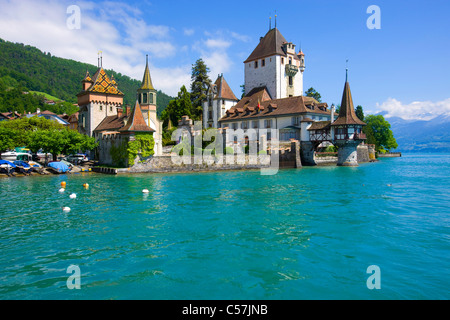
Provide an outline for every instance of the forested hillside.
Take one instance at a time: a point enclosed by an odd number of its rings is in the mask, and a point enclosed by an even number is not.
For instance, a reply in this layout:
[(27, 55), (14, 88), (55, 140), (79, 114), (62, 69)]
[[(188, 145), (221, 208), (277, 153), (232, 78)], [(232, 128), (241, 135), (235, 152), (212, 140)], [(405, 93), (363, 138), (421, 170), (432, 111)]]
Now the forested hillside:
[[(97, 69), (97, 66), (52, 56), (50, 52), (43, 52), (34, 47), (22, 44), (9, 42), (0, 39), (0, 112), (12, 111), (13, 109), (20, 112), (21, 106), (25, 107), (25, 111), (32, 111), (38, 106), (31, 107), (30, 101), (34, 99), (30, 97), (25, 98), (26, 103), (17, 102), (20, 98), (15, 94), (19, 91), (37, 91), (46, 93), (72, 104), (77, 102), (76, 94), (81, 91), (81, 81), (88, 70), (92, 76)], [(109, 76), (113, 75), (117, 83), (119, 88), (124, 94), (124, 104), (134, 104), (136, 97), (136, 91), (141, 82), (115, 71), (104, 69)], [(163, 111), (172, 98), (158, 90), (157, 101), (159, 115)], [(19, 89), (13, 94), (7, 94), (11, 89)], [(11, 95), (14, 100), (9, 100)]]

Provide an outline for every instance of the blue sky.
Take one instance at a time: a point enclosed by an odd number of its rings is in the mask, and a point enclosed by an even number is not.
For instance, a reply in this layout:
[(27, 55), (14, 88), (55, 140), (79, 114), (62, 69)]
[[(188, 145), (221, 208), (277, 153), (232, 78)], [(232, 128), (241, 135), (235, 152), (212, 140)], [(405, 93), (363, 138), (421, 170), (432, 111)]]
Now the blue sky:
[[(301, 47), (306, 56), (306, 69), (304, 75), (304, 88), (314, 87), (322, 96), (324, 102), (340, 104), (345, 77), (346, 59), (348, 59), (349, 79), (355, 105), (362, 105), (368, 114), (384, 110), (389, 116), (401, 116), (407, 119), (429, 119), (440, 114), (450, 114), (450, 2), (446, 0), (424, 1), (383, 1), (347, 0), (289, 1), (137, 1), (131, 2), (105, 1), (0, 0), (0, 37), (6, 40), (32, 45), (60, 57), (96, 64), (98, 50), (103, 51), (103, 68), (112, 69), (141, 80), (145, 64), (145, 55), (148, 54), (154, 86), (171, 95), (176, 95), (183, 84), (189, 87), (191, 66), (199, 58), (204, 59), (211, 71), (210, 77), (213, 81), (222, 72), (236, 95), (240, 96), (240, 85), (244, 83), (244, 61), (269, 29), (269, 16), (274, 27), (275, 10), (277, 15), (277, 27), (287, 40)], [(381, 29), (368, 30), (366, 22), (371, 15), (366, 12), (370, 4), (380, 7)], [(66, 23), (71, 14), (66, 9), (73, 4), (80, 8), (80, 29), (70, 29)]]

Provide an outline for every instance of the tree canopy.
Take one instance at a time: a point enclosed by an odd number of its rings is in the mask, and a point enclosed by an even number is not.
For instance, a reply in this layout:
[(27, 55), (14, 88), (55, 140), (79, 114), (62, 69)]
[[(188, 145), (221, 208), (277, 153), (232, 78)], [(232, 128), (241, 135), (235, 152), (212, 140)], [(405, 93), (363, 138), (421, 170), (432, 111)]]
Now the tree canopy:
[(377, 152), (383, 152), (388, 151), (392, 149), (397, 149), (398, 145), (392, 131), (391, 131), (389, 122), (385, 120), (382, 115), (367, 115), (364, 120), (367, 125), (363, 129), (363, 130), (367, 137), (367, 144), (375, 144)]
[(321, 97), (320, 93), (319, 93), (312, 87), (310, 88), (305, 92), (305, 96), (309, 97), (313, 97), (315, 99), (319, 102), (321, 102)]
[(180, 89), (176, 98), (170, 101), (166, 109), (162, 113), (161, 118), (167, 126), (169, 118), (173, 125), (177, 125), (179, 120), (181, 120), (182, 116), (186, 115), (190, 117), (192, 116), (192, 109), (191, 96), (184, 85)]
[(81, 134), (62, 125), (55, 121), (46, 119), (42, 117), (35, 116), (30, 118), (26, 117), (14, 120), (0, 121), (0, 153), (17, 147), (21, 147), (25, 146), (35, 153), (41, 149), (47, 153), (51, 153), (55, 161), (58, 154), (66, 154), (94, 149), (97, 145), (94, 138)]

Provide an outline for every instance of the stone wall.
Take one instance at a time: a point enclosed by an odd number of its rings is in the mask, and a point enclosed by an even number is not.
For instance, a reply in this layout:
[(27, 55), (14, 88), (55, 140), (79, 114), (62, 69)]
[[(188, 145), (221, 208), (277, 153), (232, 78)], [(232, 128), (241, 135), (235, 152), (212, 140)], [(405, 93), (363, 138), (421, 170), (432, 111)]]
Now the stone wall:
[[(204, 161), (201, 163), (196, 164), (194, 155), (190, 157), (190, 163), (182, 163), (178, 164), (173, 161), (171, 155), (155, 156), (144, 159), (137, 157), (134, 164), (131, 168), (121, 169), (117, 172), (141, 173), (148, 172), (160, 173), (167, 172), (209, 171), (232, 170), (271, 168), (270, 163), (271, 155), (256, 156), (252, 157), (248, 155), (240, 154), (242, 155), (225, 155), (222, 162), (214, 161), (214, 158), (209, 158), (210, 162)], [(300, 145), (298, 141), (293, 141), (288, 147), (284, 146), (279, 149), (274, 151), (274, 156), (278, 157), (278, 165), (274, 163), (273, 168), (302, 168), (300, 153)]]
[(358, 163), (370, 162), (369, 152), (369, 149), (367, 145), (359, 145), (357, 148), (357, 159)]

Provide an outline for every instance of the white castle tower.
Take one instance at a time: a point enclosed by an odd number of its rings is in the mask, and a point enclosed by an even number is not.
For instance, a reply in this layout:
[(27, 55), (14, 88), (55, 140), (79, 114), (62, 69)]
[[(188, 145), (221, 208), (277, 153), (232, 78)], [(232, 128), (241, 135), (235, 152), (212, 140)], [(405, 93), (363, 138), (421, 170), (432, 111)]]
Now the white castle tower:
[(303, 73), (305, 69), (305, 57), (303, 52), (296, 53), (295, 45), (287, 41), (276, 27), (269, 30), (265, 36), (260, 38), (260, 42), (248, 58), (244, 61), (245, 67), (245, 95), (255, 88), (266, 87), (272, 99), (277, 99), (303, 95)]

